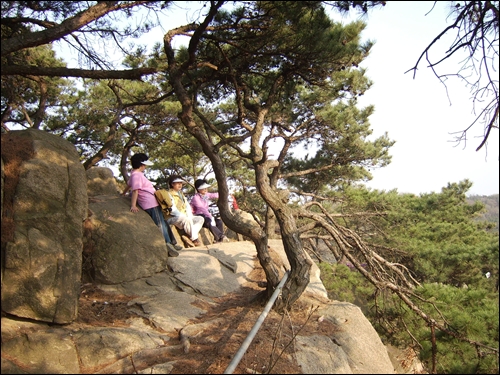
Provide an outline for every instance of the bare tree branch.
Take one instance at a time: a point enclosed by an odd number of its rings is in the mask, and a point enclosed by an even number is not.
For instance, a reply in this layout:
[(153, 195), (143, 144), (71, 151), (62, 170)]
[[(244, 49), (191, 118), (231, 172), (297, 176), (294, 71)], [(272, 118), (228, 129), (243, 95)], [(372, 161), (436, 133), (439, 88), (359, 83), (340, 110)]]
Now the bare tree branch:
[(51, 27), (41, 31), (24, 34), (6, 39), (2, 39), (1, 52), (1, 56), (5, 56), (9, 54), (20, 50), (50, 43), (64, 37), (106, 15), (111, 12), (122, 9), (132, 8), (136, 6), (152, 3), (151, 1), (121, 2), (117, 1), (102, 1), (82, 12), (72, 17), (67, 19), (58, 25), (50, 24), (44, 24), (44, 26), (51, 26)]
[[(414, 289), (420, 284), (412, 276), (410, 270), (401, 264), (390, 262), (374, 251), (374, 247), (368, 244), (360, 238), (358, 234), (349, 229), (338, 224), (334, 219), (320, 203), (314, 202), (309, 205), (309, 209), (305, 209), (299, 211), (299, 217), (311, 219), (314, 223), (314, 227), (308, 226), (309, 229), (322, 227), (335, 242), (342, 255), (348, 259), (355, 268), (359, 272), (380, 291), (388, 290), (398, 296), (403, 303), (407, 306), (430, 327), (441, 331), (475, 347), (480, 347), (498, 355), (499, 349), (468, 338), (451, 329), (444, 316), (434, 302), (424, 299)], [(425, 313), (413, 299), (425, 304), (430, 304), (439, 317), (435, 318)], [(309, 210), (313, 207), (318, 207), (324, 215)], [(311, 234), (308, 240), (315, 235)], [(334, 254), (337, 259), (339, 254)], [(301, 238), (305, 237), (303, 232)], [(363, 263), (368, 263), (364, 267)]]
[(9, 65), (5, 66), (2, 66), (1, 74), (2, 76), (15, 75), (32, 75), (52, 77), (73, 77), (97, 79), (120, 79), (139, 80), (142, 76), (153, 74), (159, 71), (155, 68), (141, 68), (126, 70), (96, 70), (74, 69), (59, 67), (55, 68), (31, 66)]
[[(435, 75), (444, 86), (449, 98), (446, 80), (450, 77), (456, 77), (463, 81), (470, 90), (472, 97), (473, 109), (477, 118), (456, 137), (457, 142), (467, 141), (467, 134), (473, 126), (479, 122), (483, 124), (484, 128), (482, 140), (476, 150), (480, 150), (487, 142), (492, 129), (498, 129), (499, 109), (499, 101), (498, 72), (497, 68), (499, 55), (499, 15), (498, 2), (486, 1), (465, 1), (456, 4), (452, 14), (456, 20), (436, 36), (420, 55), (414, 67), (404, 73), (412, 71), (415, 79), (418, 67), (424, 59)], [(455, 40), (446, 52), (444, 56), (436, 61), (430, 60), (429, 53), (441, 38), (456, 29), (457, 34)], [(468, 55), (456, 73), (442, 74), (437, 72), (437, 67), (444, 62), (464, 51)], [(485, 104), (482, 99), (492, 95), (492, 100)], [(470, 81), (469, 77), (474, 77), (475, 81)]]

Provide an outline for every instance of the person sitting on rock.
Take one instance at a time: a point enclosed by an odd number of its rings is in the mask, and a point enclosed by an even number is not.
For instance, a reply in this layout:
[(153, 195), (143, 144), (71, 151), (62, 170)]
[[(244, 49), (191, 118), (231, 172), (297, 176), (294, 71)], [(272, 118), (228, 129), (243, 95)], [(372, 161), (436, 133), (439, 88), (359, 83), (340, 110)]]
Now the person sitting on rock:
[(172, 198), (172, 208), (170, 214), (167, 219), (168, 224), (174, 225), (178, 228), (183, 230), (189, 238), (185, 236), (183, 236), (184, 241), (193, 247), (202, 245), (201, 241), (198, 239), (199, 233), (203, 226), (205, 220), (200, 216), (194, 216), (189, 203), (182, 191), (182, 187), (185, 182), (179, 175), (171, 175), (168, 180), (169, 189), (168, 191)]
[(214, 237), (215, 242), (225, 242), (229, 241), (224, 234), (223, 227), (223, 223), (221, 219), (212, 215), (209, 210), (209, 200), (218, 198), (219, 194), (217, 193), (211, 193), (207, 190), (210, 186), (205, 179), (199, 179), (195, 181), (195, 187), (197, 192), (193, 197), (190, 202), (193, 214), (203, 217), (204, 221), (203, 227), (207, 228), (210, 230)]
[(146, 154), (142, 153), (136, 153), (131, 158), (131, 164), (133, 169), (127, 184), (131, 193), (131, 206), (130, 211), (134, 213), (139, 211), (138, 205), (149, 214), (162, 233), (166, 243), (168, 251), (168, 255), (172, 257), (176, 257), (180, 254), (176, 251), (183, 248), (176, 244), (171, 230), (165, 221), (161, 208), (154, 195), (155, 189), (152, 183), (144, 175), (144, 170), (149, 166), (153, 165)]

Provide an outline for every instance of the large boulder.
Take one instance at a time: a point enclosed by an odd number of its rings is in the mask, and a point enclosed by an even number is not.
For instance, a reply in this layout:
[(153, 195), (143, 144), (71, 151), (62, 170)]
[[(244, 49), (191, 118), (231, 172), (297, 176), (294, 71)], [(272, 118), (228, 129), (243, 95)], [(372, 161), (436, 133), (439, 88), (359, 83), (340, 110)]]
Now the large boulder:
[(85, 223), (83, 282), (94, 282), (102, 284), (115, 284), (153, 275), (164, 270), (167, 266), (168, 253), (164, 239), (160, 231), (150, 216), (143, 209), (136, 213), (130, 212), (130, 198), (114, 195), (97, 196), (89, 198), (89, 208), (90, 214)]
[(307, 336), (297, 335), (296, 342), (296, 356), (304, 372), (310, 374), (352, 373), (357, 374), (385, 374), (394, 373), (394, 369), (387, 350), (374, 328), (362, 313), (359, 307), (350, 303), (338, 301), (331, 301), (321, 305), (317, 312), (325, 319), (329, 321), (337, 327), (337, 331), (333, 337), (318, 334)]
[(95, 166), (90, 168), (86, 171), (87, 179), (87, 193), (89, 197), (104, 195), (119, 195), (120, 189), (111, 169), (106, 167), (99, 167)]
[(14, 188), (11, 214), (15, 225), (11, 239), (1, 244), (4, 255), (2, 266), (3, 273), (1, 298), (3, 311), (24, 318), (57, 323), (67, 323), (76, 319), (81, 275), (83, 221), (87, 215), (88, 199), (86, 189), (86, 175), (75, 147), (63, 138), (35, 129), (9, 132), (11, 146), (15, 147), (16, 143), (25, 145), (29, 144), (33, 151), (32, 157), (28, 160), (22, 160), (19, 166), (18, 184)]

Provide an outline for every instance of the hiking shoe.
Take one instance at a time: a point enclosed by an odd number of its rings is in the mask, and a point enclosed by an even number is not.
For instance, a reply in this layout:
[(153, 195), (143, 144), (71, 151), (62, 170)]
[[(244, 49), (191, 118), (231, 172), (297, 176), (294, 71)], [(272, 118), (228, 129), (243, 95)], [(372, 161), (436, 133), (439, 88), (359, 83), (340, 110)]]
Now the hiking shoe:
[(192, 239), (192, 243), (195, 245), (193, 246), (202, 246), (202, 243), (197, 239), (193, 240)]
[(179, 254), (174, 248), (172, 244), (167, 244), (168, 254), (169, 257), (178, 257), (179, 255)]
[(175, 249), (176, 250), (178, 251), (183, 250), (183, 247), (177, 244), (172, 244)]

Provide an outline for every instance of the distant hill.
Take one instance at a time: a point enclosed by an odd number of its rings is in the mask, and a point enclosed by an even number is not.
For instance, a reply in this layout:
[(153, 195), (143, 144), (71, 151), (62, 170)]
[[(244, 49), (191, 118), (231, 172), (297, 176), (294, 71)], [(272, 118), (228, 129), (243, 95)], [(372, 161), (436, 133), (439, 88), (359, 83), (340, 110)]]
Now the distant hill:
[(480, 218), (488, 221), (496, 223), (496, 231), (499, 231), (499, 194), (495, 194), (487, 196), (476, 195), (472, 195), (467, 198), (467, 202), (472, 203), (478, 201), (482, 202), (485, 206), (486, 211)]

